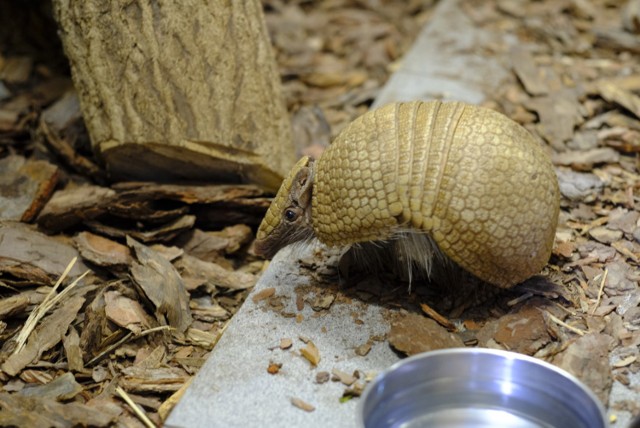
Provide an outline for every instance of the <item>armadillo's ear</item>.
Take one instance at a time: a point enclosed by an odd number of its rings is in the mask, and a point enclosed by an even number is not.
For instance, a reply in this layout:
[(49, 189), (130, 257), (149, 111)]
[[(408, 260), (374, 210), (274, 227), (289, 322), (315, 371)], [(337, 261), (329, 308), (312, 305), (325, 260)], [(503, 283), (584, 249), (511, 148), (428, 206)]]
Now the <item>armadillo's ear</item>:
[(301, 208), (306, 209), (309, 205), (311, 201), (313, 184), (313, 161), (309, 161), (306, 167), (301, 168), (297, 173), (292, 186), (292, 193), (293, 198)]

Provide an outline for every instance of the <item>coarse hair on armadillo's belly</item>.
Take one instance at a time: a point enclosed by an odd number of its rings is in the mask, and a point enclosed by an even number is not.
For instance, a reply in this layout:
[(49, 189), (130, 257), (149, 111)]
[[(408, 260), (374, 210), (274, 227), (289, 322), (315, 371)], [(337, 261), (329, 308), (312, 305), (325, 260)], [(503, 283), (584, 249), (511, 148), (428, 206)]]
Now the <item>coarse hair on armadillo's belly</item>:
[(436, 267), (439, 273), (453, 269), (455, 265), (440, 249), (428, 233), (414, 229), (403, 229), (395, 231), (391, 237), (383, 241), (374, 241), (354, 244), (348, 253), (349, 261), (358, 270), (374, 272), (382, 267), (386, 270), (390, 268), (403, 279), (408, 280), (411, 287), (414, 272), (424, 279), (431, 280)]
[[(457, 265), (442, 252), (430, 235), (426, 232), (414, 229), (402, 229), (395, 231), (391, 237), (385, 240), (362, 242), (339, 248), (331, 248), (329, 256), (335, 260), (340, 260), (340, 265), (347, 264), (357, 272), (369, 272), (392, 271), (402, 279), (408, 281), (411, 288), (414, 272), (421, 279), (440, 281), (450, 279), (450, 275), (453, 271), (458, 269)], [(293, 257), (301, 257), (308, 256), (312, 250), (323, 246), (318, 239), (310, 236), (291, 244), (291, 253)]]

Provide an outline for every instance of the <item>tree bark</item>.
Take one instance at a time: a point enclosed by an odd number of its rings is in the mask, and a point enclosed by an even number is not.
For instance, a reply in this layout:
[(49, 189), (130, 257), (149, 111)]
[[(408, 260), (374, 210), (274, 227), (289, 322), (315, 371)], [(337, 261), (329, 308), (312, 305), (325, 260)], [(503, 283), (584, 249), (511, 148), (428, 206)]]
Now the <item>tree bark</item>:
[(74, 83), (79, 93), (84, 117), (95, 151), (103, 159), (113, 179), (154, 180), (158, 181), (195, 180), (256, 183), (275, 190), (294, 162), (289, 120), (282, 97), (279, 77), (259, 0), (119, 0), (106, 2), (101, 0), (53, 0), (54, 10), (66, 54), (70, 61)]

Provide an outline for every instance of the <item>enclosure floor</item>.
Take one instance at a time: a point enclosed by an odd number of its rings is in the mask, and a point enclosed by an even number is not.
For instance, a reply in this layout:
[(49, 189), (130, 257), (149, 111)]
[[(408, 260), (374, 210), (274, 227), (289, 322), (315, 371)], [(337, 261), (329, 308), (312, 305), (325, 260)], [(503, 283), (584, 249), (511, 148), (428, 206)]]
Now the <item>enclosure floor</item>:
[[(250, 296), (234, 317), (227, 330), (166, 422), (166, 427), (261, 427), (292, 426), (309, 428), (318, 427), (355, 427), (358, 399), (339, 401), (347, 386), (339, 382), (316, 383), (316, 373), (337, 369), (352, 375), (355, 369), (365, 374), (379, 372), (400, 359), (385, 341), (375, 341), (366, 356), (358, 356), (354, 350), (376, 336), (384, 336), (389, 328), (383, 307), (358, 301), (336, 301), (324, 317), (306, 304), (301, 311), (296, 306), (297, 293), (312, 280), (301, 269), (296, 258), (286, 248), (276, 256), (252, 292), (253, 296), (273, 287), (285, 306), (281, 311), (271, 310), (264, 300), (255, 301)], [(503, 36), (478, 29), (458, 7), (458, 1), (441, 1), (432, 18), (417, 39), (414, 45), (376, 100), (376, 107), (397, 100), (434, 99), (456, 99), (478, 104), (484, 100), (484, 95), (498, 87), (507, 73), (508, 61), (495, 55), (481, 57), (473, 52), (482, 52), (482, 45), (492, 43)], [(302, 339), (314, 342), (321, 358), (316, 368), (298, 352), (306, 345)], [(616, 387), (614, 382), (611, 400), (640, 400), (640, 397), (626, 397), (628, 389)], [(314, 410), (309, 412), (292, 405), (292, 399), (299, 399), (313, 406)], [(617, 411), (617, 426), (625, 426), (631, 415)], [(278, 374), (268, 374), (269, 363), (282, 364)], [(279, 346), (282, 339), (291, 339), (293, 346), (284, 350)], [(295, 315), (287, 318), (281, 313), (290, 313)], [(355, 313), (359, 322), (353, 322)], [(514, 41), (499, 40), (507, 44)]]

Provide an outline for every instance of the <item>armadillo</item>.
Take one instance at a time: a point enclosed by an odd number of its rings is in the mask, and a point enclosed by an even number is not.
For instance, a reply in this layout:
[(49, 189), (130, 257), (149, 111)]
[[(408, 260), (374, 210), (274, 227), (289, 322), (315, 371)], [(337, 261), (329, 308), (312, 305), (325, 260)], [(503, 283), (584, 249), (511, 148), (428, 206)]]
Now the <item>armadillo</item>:
[(559, 212), (559, 189), (556, 175), (551, 162), (542, 145), (523, 127), (496, 111), (459, 102), (414, 102), (390, 104), (362, 115), (345, 128), (317, 161), (306, 157), (301, 158), (283, 182), (258, 230), (255, 245), (256, 252), (268, 258), (285, 246), (295, 242), (316, 239), (331, 247), (347, 248), (371, 242), (389, 243), (399, 240), (410, 240), (412, 249), (404, 255), (429, 270), (435, 253), (485, 282), (503, 288), (511, 287), (540, 272), (550, 258)]

